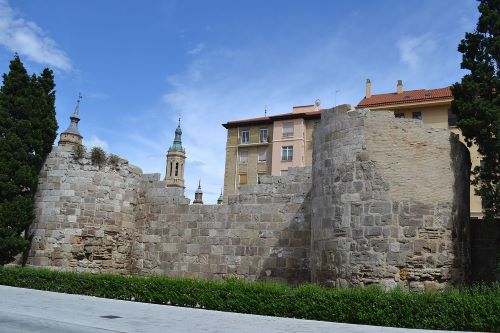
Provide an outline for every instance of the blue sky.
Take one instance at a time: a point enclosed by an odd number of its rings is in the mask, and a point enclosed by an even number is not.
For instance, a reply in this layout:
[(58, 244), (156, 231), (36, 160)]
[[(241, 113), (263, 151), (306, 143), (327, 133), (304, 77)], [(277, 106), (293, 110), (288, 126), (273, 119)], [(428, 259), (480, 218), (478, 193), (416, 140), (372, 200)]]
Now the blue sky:
[(292, 1), (288, 0), (262, 1), (194, 1), (58, 0), (0, 0), (0, 73), (6, 72), (14, 52), (18, 52), (28, 71), (39, 73), (45, 66), (55, 70), (57, 93), (56, 109), (60, 132), (67, 127), (78, 93), (82, 93), (80, 129), (88, 146), (99, 145), (141, 167), (144, 172), (165, 172), (165, 154), (173, 139), (178, 116), (182, 118), (183, 141), (188, 157), (186, 168), (186, 195), (192, 199), (200, 178), (206, 203), (215, 203), (223, 183), (226, 131), (221, 124), (231, 120), (262, 116), (265, 104), (269, 114), (290, 112), (293, 105), (311, 104), (319, 97), (324, 108), (343, 103), (356, 104), (364, 95), (365, 78), (371, 78), (373, 93), (395, 92), (397, 79), (403, 80), (404, 89), (434, 88), (447, 86), (459, 80), (465, 73), (460, 67), (461, 54), (457, 53), (457, 45), (466, 32), (474, 29), (478, 17), (477, 2), (469, 0), (347, 1)]

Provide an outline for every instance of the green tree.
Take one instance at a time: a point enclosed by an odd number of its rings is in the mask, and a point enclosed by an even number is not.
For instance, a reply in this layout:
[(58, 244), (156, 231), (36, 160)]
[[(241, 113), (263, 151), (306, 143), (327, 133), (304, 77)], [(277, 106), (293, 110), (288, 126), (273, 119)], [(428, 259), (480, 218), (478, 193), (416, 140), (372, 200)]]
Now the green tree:
[(49, 154), (56, 135), (57, 127), (55, 116), (55, 87), (52, 71), (45, 69), (40, 76), (33, 75), (29, 76), (17, 54), (10, 63), (9, 73), (3, 75), (3, 85), (0, 89), (0, 265), (11, 262), (15, 255), (26, 250), (29, 244), (29, 239), (21, 237), (23, 230), (27, 236), (27, 231), (34, 218), (34, 198), (38, 181), (38, 174), (47, 155)]
[(460, 129), (469, 147), (476, 144), (482, 157), (481, 165), (472, 170), (473, 178), (472, 183), (477, 186), (476, 193), (482, 197), (485, 214), (485, 218), (489, 219), (500, 216), (500, 94), (499, 78), (500, 38), (500, 0), (481, 0), (479, 6), (480, 15), (475, 32), (466, 33), (465, 37), (458, 46), (458, 51), (463, 54), (461, 68), (471, 71), (463, 77), (461, 82), (453, 85), (452, 90), (454, 98), (451, 111), (457, 115), (457, 125)]

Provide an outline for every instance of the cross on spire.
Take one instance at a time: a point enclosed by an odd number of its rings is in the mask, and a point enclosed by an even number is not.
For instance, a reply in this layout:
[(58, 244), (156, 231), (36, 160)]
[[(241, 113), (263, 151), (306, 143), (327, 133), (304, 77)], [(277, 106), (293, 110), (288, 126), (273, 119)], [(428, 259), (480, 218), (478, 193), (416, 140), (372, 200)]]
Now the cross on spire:
[(83, 97), (82, 96), (81, 92), (79, 92), (76, 105), (75, 107), (74, 114), (75, 116), (79, 116), (79, 109), (80, 103)]

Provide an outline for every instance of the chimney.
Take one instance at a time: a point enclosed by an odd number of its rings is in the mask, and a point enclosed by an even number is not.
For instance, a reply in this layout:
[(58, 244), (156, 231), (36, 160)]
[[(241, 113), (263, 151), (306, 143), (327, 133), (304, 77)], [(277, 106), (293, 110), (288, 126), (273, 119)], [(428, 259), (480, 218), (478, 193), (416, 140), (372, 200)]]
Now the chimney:
[(371, 96), (371, 83), (370, 79), (366, 79), (366, 98), (370, 98)]
[(403, 92), (403, 85), (402, 80), (398, 80), (397, 85), (397, 93), (400, 94)]

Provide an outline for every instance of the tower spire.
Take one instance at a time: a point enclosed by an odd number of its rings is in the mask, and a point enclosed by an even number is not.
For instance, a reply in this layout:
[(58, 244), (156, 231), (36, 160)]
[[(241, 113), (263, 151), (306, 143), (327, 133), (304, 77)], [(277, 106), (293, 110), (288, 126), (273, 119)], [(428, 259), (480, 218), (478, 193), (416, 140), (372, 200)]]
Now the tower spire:
[(197, 190), (195, 192), (195, 198), (193, 202), (193, 204), (203, 204), (203, 198), (202, 200), (203, 193), (201, 187), (201, 180), (199, 180), (199, 184)]
[(184, 188), (184, 168), (186, 156), (184, 148), (182, 146), (182, 140), (181, 138), (182, 134), (181, 123), (181, 118), (178, 118), (178, 125), (175, 131), (175, 135), (172, 146), (168, 149), (167, 156), (167, 162), (165, 178), (167, 188), (168, 187), (179, 187)]
[(180, 123), (181, 122), (181, 118), (178, 118), (178, 125), (175, 131), (175, 135), (174, 139), (173, 144), (170, 148), (169, 151), (171, 150), (180, 151), (184, 151), (184, 149), (182, 146), (182, 140), (181, 135), (182, 137), (182, 131)]
[(83, 138), (79, 131), (78, 126), (80, 119), (80, 114), (79, 116), (80, 108), (80, 104), (82, 97), (81, 92), (79, 94), (76, 105), (73, 113), (70, 117), (70, 123), (68, 127), (65, 131), (61, 133), (60, 139), (58, 145), (63, 146), (65, 145), (82, 144), (82, 140)]
[(217, 204), (220, 205), (223, 203), (223, 190), (221, 187), (221, 192), (219, 197), (217, 201)]

